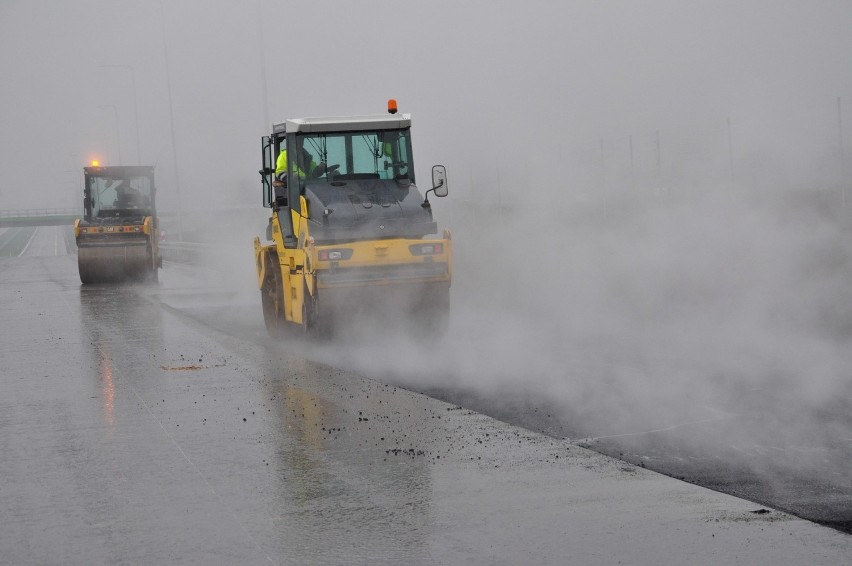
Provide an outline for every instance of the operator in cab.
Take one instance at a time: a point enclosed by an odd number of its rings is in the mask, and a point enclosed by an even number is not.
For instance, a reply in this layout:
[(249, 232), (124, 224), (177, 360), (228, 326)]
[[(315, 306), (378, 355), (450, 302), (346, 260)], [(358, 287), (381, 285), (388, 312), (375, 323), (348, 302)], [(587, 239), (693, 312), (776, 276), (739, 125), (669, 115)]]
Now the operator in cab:
[(280, 152), (277, 158), (276, 163), (275, 176), (276, 180), (281, 182), (285, 182), (287, 171), (287, 152), (286, 148), (280, 150)]
[(115, 204), (118, 208), (135, 208), (141, 206), (143, 203), (142, 195), (140, 191), (132, 187), (127, 180), (123, 180), (116, 190), (117, 198)]
[[(297, 166), (297, 173), (300, 178), (315, 178), (321, 176), (328, 171), (329, 173), (335, 170), (340, 166), (332, 166), (327, 168), (324, 164), (317, 165), (308, 149), (302, 148), (301, 152), (302, 156), (302, 163)], [(282, 183), (286, 182), (287, 172), (287, 148), (281, 150), (276, 160), (275, 179)]]

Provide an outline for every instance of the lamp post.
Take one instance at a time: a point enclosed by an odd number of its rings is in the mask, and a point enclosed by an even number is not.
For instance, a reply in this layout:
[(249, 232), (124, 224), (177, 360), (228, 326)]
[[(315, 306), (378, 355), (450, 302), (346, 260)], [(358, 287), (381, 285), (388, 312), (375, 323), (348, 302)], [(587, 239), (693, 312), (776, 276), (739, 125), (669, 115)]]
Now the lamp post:
[(113, 112), (115, 130), (115, 134), (118, 154), (118, 161), (119, 165), (122, 165), (122, 161), (120, 143), (120, 138), (118, 126), (117, 110), (114, 105), (109, 104), (107, 105), (99, 105), (99, 108), (111, 108)]
[(837, 115), (838, 127), (839, 149), (841, 201), (841, 207), (845, 211), (847, 199), (845, 181), (846, 173), (844, 139), (842, 116), (842, 102), (841, 97), (837, 97)]
[(262, 107), (264, 123), (261, 131), (265, 132), (270, 126), (268, 108), (267, 82), (266, 67), (265, 44), (263, 31), (264, 19), (260, 0), (258, 0), (256, 4), (257, 9), (260, 50), (261, 82)]
[(166, 38), (165, 12), (162, 0), (160, 4), (163, 39), (164, 57), (169, 107), (169, 119), (174, 168), (176, 194), (178, 205), (178, 241), (183, 241), (182, 210), (182, 206), (180, 192), (180, 179), (178, 166), (174, 120), (173, 103), (170, 76), (170, 72), (167, 43)]
[(120, 68), (129, 70), (131, 75), (132, 87), (134, 103), (134, 112), (136, 136), (136, 150), (137, 164), (141, 165), (140, 153), (139, 131), (138, 108), (138, 104), (135, 80), (135, 71), (133, 67), (129, 65), (100, 65), (99, 68)]

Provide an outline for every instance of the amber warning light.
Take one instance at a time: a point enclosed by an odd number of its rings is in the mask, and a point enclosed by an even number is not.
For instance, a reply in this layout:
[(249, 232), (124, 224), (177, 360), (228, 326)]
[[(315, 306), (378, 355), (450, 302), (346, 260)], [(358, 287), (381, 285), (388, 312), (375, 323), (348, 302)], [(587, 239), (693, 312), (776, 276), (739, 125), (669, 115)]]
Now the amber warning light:
[(98, 160), (94, 159), (91, 162), (91, 166), (94, 167), (98, 167), (100, 166), (100, 162)]
[(397, 101), (394, 99), (389, 99), (388, 102), (388, 113), (392, 114), (396, 114), (397, 112)]

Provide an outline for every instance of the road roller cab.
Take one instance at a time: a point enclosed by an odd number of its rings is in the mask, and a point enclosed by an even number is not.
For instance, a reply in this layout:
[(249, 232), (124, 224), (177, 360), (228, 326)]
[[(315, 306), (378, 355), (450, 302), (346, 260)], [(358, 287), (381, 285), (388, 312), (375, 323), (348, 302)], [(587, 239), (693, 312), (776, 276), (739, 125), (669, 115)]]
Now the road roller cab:
[(84, 213), (82, 218), (75, 221), (74, 229), (78, 252), (78, 264), (81, 281), (85, 284), (107, 282), (157, 280), (157, 269), (162, 265), (158, 250), (158, 225), (155, 204), (154, 166), (93, 166), (84, 168)]

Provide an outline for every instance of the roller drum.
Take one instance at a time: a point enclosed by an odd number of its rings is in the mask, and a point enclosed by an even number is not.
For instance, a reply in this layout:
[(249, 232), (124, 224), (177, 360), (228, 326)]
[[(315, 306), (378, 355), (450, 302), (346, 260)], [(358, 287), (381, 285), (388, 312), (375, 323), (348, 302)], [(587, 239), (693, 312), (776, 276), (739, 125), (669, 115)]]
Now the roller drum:
[(152, 261), (147, 244), (124, 245), (104, 245), (84, 246), (78, 247), (78, 264), (81, 281), (85, 284), (134, 280), (143, 280), (152, 270)]

